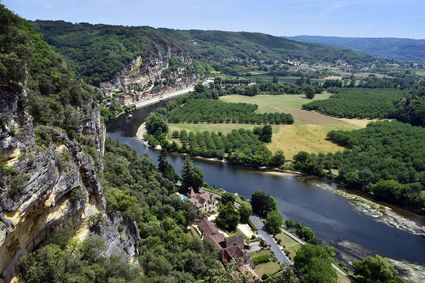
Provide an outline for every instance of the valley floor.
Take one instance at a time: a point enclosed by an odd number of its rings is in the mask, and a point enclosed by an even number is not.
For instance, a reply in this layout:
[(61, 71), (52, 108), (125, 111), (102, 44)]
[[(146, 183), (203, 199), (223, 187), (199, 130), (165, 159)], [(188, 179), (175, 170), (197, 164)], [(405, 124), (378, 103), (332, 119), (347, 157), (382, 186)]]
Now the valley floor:
[[(367, 124), (374, 120), (358, 119), (341, 119), (321, 114), (316, 112), (303, 110), (301, 109), (302, 105), (311, 101), (307, 99), (302, 95), (260, 95), (252, 97), (237, 95), (230, 95), (219, 98), (226, 102), (239, 103), (237, 102), (246, 103), (257, 104), (258, 108), (257, 112), (278, 112), (289, 113), (293, 115), (295, 123), (291, 125), (272, 125), (273, 133), (272, 142), (266, 146), (274, 152), (282, 149), (287, 159), (292, 159), (294, 155), (301, 151), (305, 151), (311, 153), (333, 153), (345, 149), (326, 139), (328, 133), (333, 130), (352, 130), (366, 127)], [(209, 131), (227, 133), (234, 129), (244, 128), (245, 129), (253, 129), (256, 125), (249, 124), (209, 124), (205, 123), (195, 124), (178, 123), (180, 124), (169, 124), (171, 133), (175, 130), (185, 130), (195, 132)], [(331, 94), (325, 93), (316, 95), (315, 100), (320, 100), (329, 98)]]

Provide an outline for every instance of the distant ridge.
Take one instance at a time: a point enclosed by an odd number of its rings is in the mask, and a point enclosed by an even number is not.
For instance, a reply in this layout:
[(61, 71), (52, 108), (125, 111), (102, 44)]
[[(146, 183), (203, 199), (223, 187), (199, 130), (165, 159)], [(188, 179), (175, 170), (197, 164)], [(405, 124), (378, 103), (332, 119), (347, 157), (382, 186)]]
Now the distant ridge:
[(287, 38), (301, 42), (314, 43), (319, 43), (341, 48), (347, 48), (355, 51), (367, 53), (367, 54), (383, 58), (398, 59), (412, 61), (425, 62), (425, 39), (394, 38), (364, 38), (348, 37), (314, 36), (300, 35), (302, 36), (287, 37)]

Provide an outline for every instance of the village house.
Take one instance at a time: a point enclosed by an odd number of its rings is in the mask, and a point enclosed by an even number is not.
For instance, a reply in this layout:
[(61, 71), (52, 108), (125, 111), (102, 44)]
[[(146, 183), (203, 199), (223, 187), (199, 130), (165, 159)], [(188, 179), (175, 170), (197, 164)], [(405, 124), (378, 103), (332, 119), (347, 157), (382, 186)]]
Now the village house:
[(220, 251), (221, 260), (223, 264), (227, 264), (234, 260), (235, 261), (239, 262), (240, 265), (251, 264), (250, 256), (245, 252), (246, 245), (244, 240), (242, 236), (238, 235), (232, 236), (225, 238), (223, 234), (219, 232), (214, 223), (204, 218), (201, 219), (195, 222), (203, 237), (210, 242), (215, 247)]
[(191, 187), (188, 195), (188, 199), (192, 204), (194, 206), (203, 213), (207, 214), (208, 213), (216, 213), (218, 209), (219, 204), (218, 202), (212, 194), (206, 191), (205, 191), (201, 193), (195, 193), (193, 189)]
[(259, 281), (259, 277), (251, 267), (252, 264), (250, 256), (246, 252), (247, 245), (245, 241), (241, 235), (230, 236), (226, 238), (216, 227), (214, 223), (204, 218), (195, 221), (196, 225), (204, 239), (210, 242), (216, 249), (220, 251), (220, 259), (225, 266), (233, 261), (238, 262), (239, 266), (238, 270), (243, 274), (251, 277), (250, 281), (255, 282)]

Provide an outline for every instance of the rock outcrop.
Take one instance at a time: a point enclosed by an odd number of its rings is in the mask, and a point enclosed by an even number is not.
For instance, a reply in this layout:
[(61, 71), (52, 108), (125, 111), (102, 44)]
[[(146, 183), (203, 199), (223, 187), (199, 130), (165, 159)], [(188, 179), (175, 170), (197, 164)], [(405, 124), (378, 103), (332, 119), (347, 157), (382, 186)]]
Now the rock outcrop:
[[(174, 90), (182, 89), (196, 82), (197, 78), (196, 74), (191, 72), (192, 64), (192, 58), (184, 53), (176, 54), (169, 49), (165, 54), (158, 52), (156, 57), (144, 59), (140, 56), (136, 57), (130, 64), (119, 73), (111, 81), (101, 83), (100, 88), (106, 96), (126, 95), (132, 99), (130, 101), (135, 102), (147, 97), (154, 95), (159, 95), (166, 92)], [(177, 61), (179, 64), (173, 64), (172, 60)]]
[[(27, 100), (30, 93), (24, 85), (20, 90), (0, 94), (0, 160), (3, 164), (0, 179), (0, 278), (8, 282), (15, 272), (16, 264), (20, 257), (38, 245), (55, 230), (67, 228), (73, 229), (80, 240), (91, 234), (98, 234), (105, 240), (108, 247), (107, 254), (120, 254), (137, 264), (138, 232), (133, 223), (127, 223), (122, 219), (106, 215), (106, 203), (98, 174), (102, 169), (101, 161), (97, 166), (93, 158), (85, 152), (77, 140), (72, 140), (63, 129), (47, 126), (34, 126), (32, 117), (29, 113)], [(98, 159), (102, 160), (105, 142), (105, 129), (98, 110), (94, 108), (82, 112), (78, 134), (84, 137), (95, 149)], [(101, 222), (93, 223), (96, 218), (102, 218)], [(124, 227), (120, 233), (117, 226)]]

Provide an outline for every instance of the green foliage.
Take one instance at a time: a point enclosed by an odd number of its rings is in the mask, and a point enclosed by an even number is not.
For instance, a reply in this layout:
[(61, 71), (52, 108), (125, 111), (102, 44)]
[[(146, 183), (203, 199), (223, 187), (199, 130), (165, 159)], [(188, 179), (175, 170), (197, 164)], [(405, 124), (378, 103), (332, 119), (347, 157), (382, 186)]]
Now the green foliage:
[(238, 123), (261, 124), (267, 123), (274, 124), (290, 124), (294, 123), (292, 115), (283, 113), (257, 113), (253, 112), (258, 108), (258, 105), (242, 103), (227, 103), (219, 100), (209, 99), (191, 99), (183, 105), (172, 110), (168, 115), (168, 121), (172, 123), (178, 123), (182, 122), (195, 123), (205, 122), (210, 123)]
[(409, 95), (402, 99), (397, 103), (397, 112), (396, 117), (401, 121), (411, 123), (412, 125), (425, 126), (425, 82), (421, 80), (415, 87)]
[[(204, 73), (210, 70), (205, 61), (224, 73), (235, 74), (242, 68), (257, 68), (274, 64), (280, 66), (295, 58), (301, 61), (314, 62), (321, 61), (334, 63), (338, 60), (343, 60), (353, 64), (361, 64), (374, 61), (371, 57), (345, 50), (316, 45), (300, 43), (282, 38), (258, 33), (187, 30), (155, 29), (148, 27), (131, 27), (104, 25), (93, 25), (85, 23), (73, 24), (60, 21), (35, 21), (34, 26), (43, 33), (47, 41), (58, 49), (87, 81), (94, 84), (109, 80), (134, 58), (141, 55), (144, 60), (154, 58), (158, 53), (165, 54), (172, 49), (174, 54), (186, 54), (195, 59), (186, 71), (186, 75)], [(170, 72), (181, 63), (173, 56), (170, 61)]]
[(396, 111), (395, 102), (399, 101), (405, 94), (405, 92), (397, 89), (372, 89), (350, 88), (337, 89), (337, 93), (333, 95), (327, 100), (319, 100), (303, 105), (303, 109), (317, 111), (326, 114), (338, 117), (355, 118), (394, 118)]
[(277, 204), (275, 200), (270, 196), (261, 191), (255, 191), (251, 196), (251, 204), (254, 215), (255, 214), (261, 217), (265, 217), (271, 212), (277, 210)]
[(229, 192), (225, 192), (225, 193), (221, 195), (221, 204), (224, 205), (229, 204), (227, 203), (233, 204), (234, 204), (234, 203), (236, 199), (235, 195), (234, 194)]
[(294, 259), (294, 264), (296, 268), (302, 275), (303, 282), (311, 283), (320, 282), (337, 282), (337, 275), (334, 269), (331, 267), (332, 259), (326, 249), (318, 245), (307, 244), (301, 246), (296, 255)]
[(293, 157), (293, 164), (295, 169), (298, 170), (302, 171), (306, 173), (318, 176), (323, 176), (324, 174), (323, 167), (319, 162), (316, 156), (303, 151), (302, 151), (298, 153)]
[(202, 133), (198, 132), (196, 133), (190, 132), (188, 135), (185, 130), (180, 132), (180, 139), (182, 146), (178, 151), (188, 153), (193, 156), (201, 156), (209, 158), (214, 157), (221, 159), (226, 157), (230, 163), (235, 164), (258, 166), (266, 166), (275, 161), (270, 150), (264, 145), (252, 131), (243, 129), (236, 129), (225, 135), (221, 133), (209, 132), (206, 131)]
[(314, 98), (316, 93), (315, 94), (315, 89), (313, 87), (309, 86), (305, 86), (304, 89), (305, 94), (306, 98), (311, 99), (313, 99)]
[(317, 244), (320, 242), (316, 237), (314, 232), (311, 228), (304, 226), (303, 226), (293, 220), (289, 219), (285, 221), (285, 225), (289, 231), (294, 232), (298, 237), (307, 242), (313, 244)]
[(179, 178), (171, 164), (167, 161), (167, 153), (165, 149), (162, 149), (158, 158), (158, 170), (162, 173), (163, 177), (175, 183)]
[(252, 258), (252, 262), (254, 265), (258, 265), (264, 263), (266, 263), (272, 260), (272, 254), (270, 253), (266, 253), (268, 254), (262, 254), (255, 256)]
[(267, 215), (264, 227), (269, 233), (275, 235), (281, 232), (281, 227), (283, 223), (283, 220), (281, 215), (279, 211), (277, 210), (276, 210), (269, 212)]
[(126, 282), (134, 280), (140, 276), (137, 272), (119, 257), (107, 257), (101, 255), (105, 250), (105, 245), (103, 241), (94, 236), (87, 238), (82, 244), (71, 239), (72, 233), (53, 234), (53, 238), (34, 251), (22, 257), (19, 261), (17, 267), (17, 271), (19, 278), (28, 283), (34, 282), (112, 282), (117, 279)]
[(199, 192), (199, 188), (203, 185), (203, 173), (201, 168), (193, 165), (191, 160), (188, 156), (185, 161), (184, 165), (182, 169), (182, 186), (181, 186), (184, 191), (186, 191), (190, 188), (193, 188), (194, 191), (198, 193)]
[(144, 281), (162, 282), (166, 280), (181, 282), (192, 282), (200, 279), (213, 278), (220, 268), (217, 253), (209, 243), (203, 242), (187, 233), (186, 227), (192, 223), (199, 214), (195, 208), (188, 202), (182, 202), (179, 197), (174, 194), (175, 190), (174, 183), (165, 178), (147, 156), (140, 156), (128, 147), (108, 139), (106, 143), (104, 178), (103, 182), (105, 187), (108, 208), (117, 207), (125, 217), (136, 223), (139, 229), (140, 240), (139, 245), (139, 261), (144, 274)]
[(360, 261), (355, 261), (353, 264), (354, 275), (358, 276), (355, 280), (359, 282), (370, 283), (374, 282), (379, 283), (387, 283), (391, 282), (394, 283), (399, 282), (403, 282), (398, 276), (397, 272), (391, 263), (387, 260), (379, 256), (369, 256)]
[(165, 117), (156, 112), (152, 112), (154, 113), (149, 114), (145, 121), (147, 133), (156, 137), (160, 137), (162, 135), (168, 133), (168, 126)]
[(218, 215), (215, 221), (218, 227), (222, 228), (228, 231), (235, 231), (240, 219), (239, 213), (237, 209), (235, 207), (233, 203), (228, 203), (220, 206)]
[(267, 143), (271, 142), (272, 138), (272, 128), (270, 125), (266, 125), (262, 127), (256, 127), (253, 129), (253, 133), (257, 135), (259, 138), (259, 140), (265, 143)]
[(252, 214), (253, 213), (251, 205), (249, 203), (243, 202), (245, 203), (242, 203), (239, 209), (240, 221), (241, 223), (246, 224), (249, 222), (249, 218)]
[(325, 156), (317, 159), (319, 163), (323, 164), (327, 163), (331, 166), (339, 169), (338, 178), (352, 188), (361, 189), (374, 194), (377, 198), (403, 206), (407, 208), (412, 207), (424, 208), (425, 204), (420, 199), (421, 192), (425, 190), (424, 185), (419, 181), (425, 170), (424, 148), (425, 144), (424, 138), (425, 129), (398, 122), (378, 122), (370, 124), (364, 129), (349, 132), (339, 131), (329, 133), (329, 138), (333, 141), (350, 149), (343, 152)]

